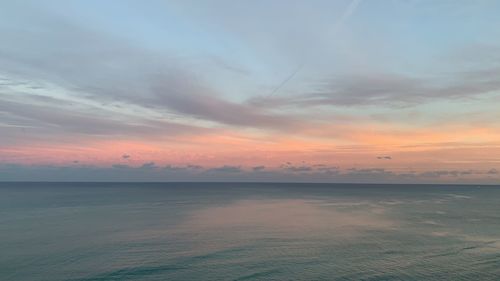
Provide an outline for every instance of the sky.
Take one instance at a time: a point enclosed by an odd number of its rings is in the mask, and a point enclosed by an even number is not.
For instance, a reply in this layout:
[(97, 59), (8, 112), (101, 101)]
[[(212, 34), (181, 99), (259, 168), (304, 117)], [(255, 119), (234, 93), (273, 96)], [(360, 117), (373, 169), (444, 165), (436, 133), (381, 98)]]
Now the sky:
[(350, 0), (291, 0), (74, 1), (23, 1), (0, 2), (0, 181), (258, 181), (500, 184), (500, 1)]

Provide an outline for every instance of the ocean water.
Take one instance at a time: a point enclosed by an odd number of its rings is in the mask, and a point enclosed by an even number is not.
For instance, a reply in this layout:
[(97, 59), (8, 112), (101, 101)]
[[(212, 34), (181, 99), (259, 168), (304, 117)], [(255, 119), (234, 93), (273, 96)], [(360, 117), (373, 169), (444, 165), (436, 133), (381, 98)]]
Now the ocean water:
[(500, 188), (489, 186), (375, 185), (311, 184), (173, 183), (0, 183), (0, 280), (46, 281), (69, 280), (87, 281), (96, 280), (500, 280)]

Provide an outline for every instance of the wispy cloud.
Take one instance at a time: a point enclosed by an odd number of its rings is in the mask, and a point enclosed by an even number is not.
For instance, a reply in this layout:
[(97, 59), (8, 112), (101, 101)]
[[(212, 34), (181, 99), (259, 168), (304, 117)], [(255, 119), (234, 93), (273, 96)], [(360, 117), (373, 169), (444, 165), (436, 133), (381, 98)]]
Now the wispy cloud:
[(443, 100), (471, 99), (485, 94), (496, 93), (500, 90), (500, 69), (490, 68), (488, 69), (478, 69), (454, 74), (449, 77), (431, 78), (422, 78), (393, 74), (381, 74), (381, 73), (346, 75), (325, 80), (317, 84), (314, 92), (294, 96), (280, 97), (267, 97), (253, 98), (250, 103), (263, 106), (327, 106), (370, 106), (407, 107), (429, 102)]

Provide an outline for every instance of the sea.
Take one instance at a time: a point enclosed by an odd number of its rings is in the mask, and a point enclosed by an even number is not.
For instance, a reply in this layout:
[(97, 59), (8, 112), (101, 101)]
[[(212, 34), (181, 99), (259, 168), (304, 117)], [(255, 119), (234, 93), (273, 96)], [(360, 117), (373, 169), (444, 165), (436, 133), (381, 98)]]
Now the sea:
[(500, 186), (327, 184), (283, 183), (0, 183), (0, 280), (38, 281), (171, 280), (437, 280), (500, 280)]

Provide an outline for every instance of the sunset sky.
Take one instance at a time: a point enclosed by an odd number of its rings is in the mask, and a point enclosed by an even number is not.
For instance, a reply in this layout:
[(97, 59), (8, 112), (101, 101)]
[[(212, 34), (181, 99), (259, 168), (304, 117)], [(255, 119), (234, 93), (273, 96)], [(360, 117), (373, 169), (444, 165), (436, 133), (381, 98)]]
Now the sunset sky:
[(338, 0), (293, 1), (289, 0), (218, 0), (138, 1), (3, 1), (0, 5), (0, 180), (227, 181), (264, 181), (458, 183), (500, 183), (500, 1)]

